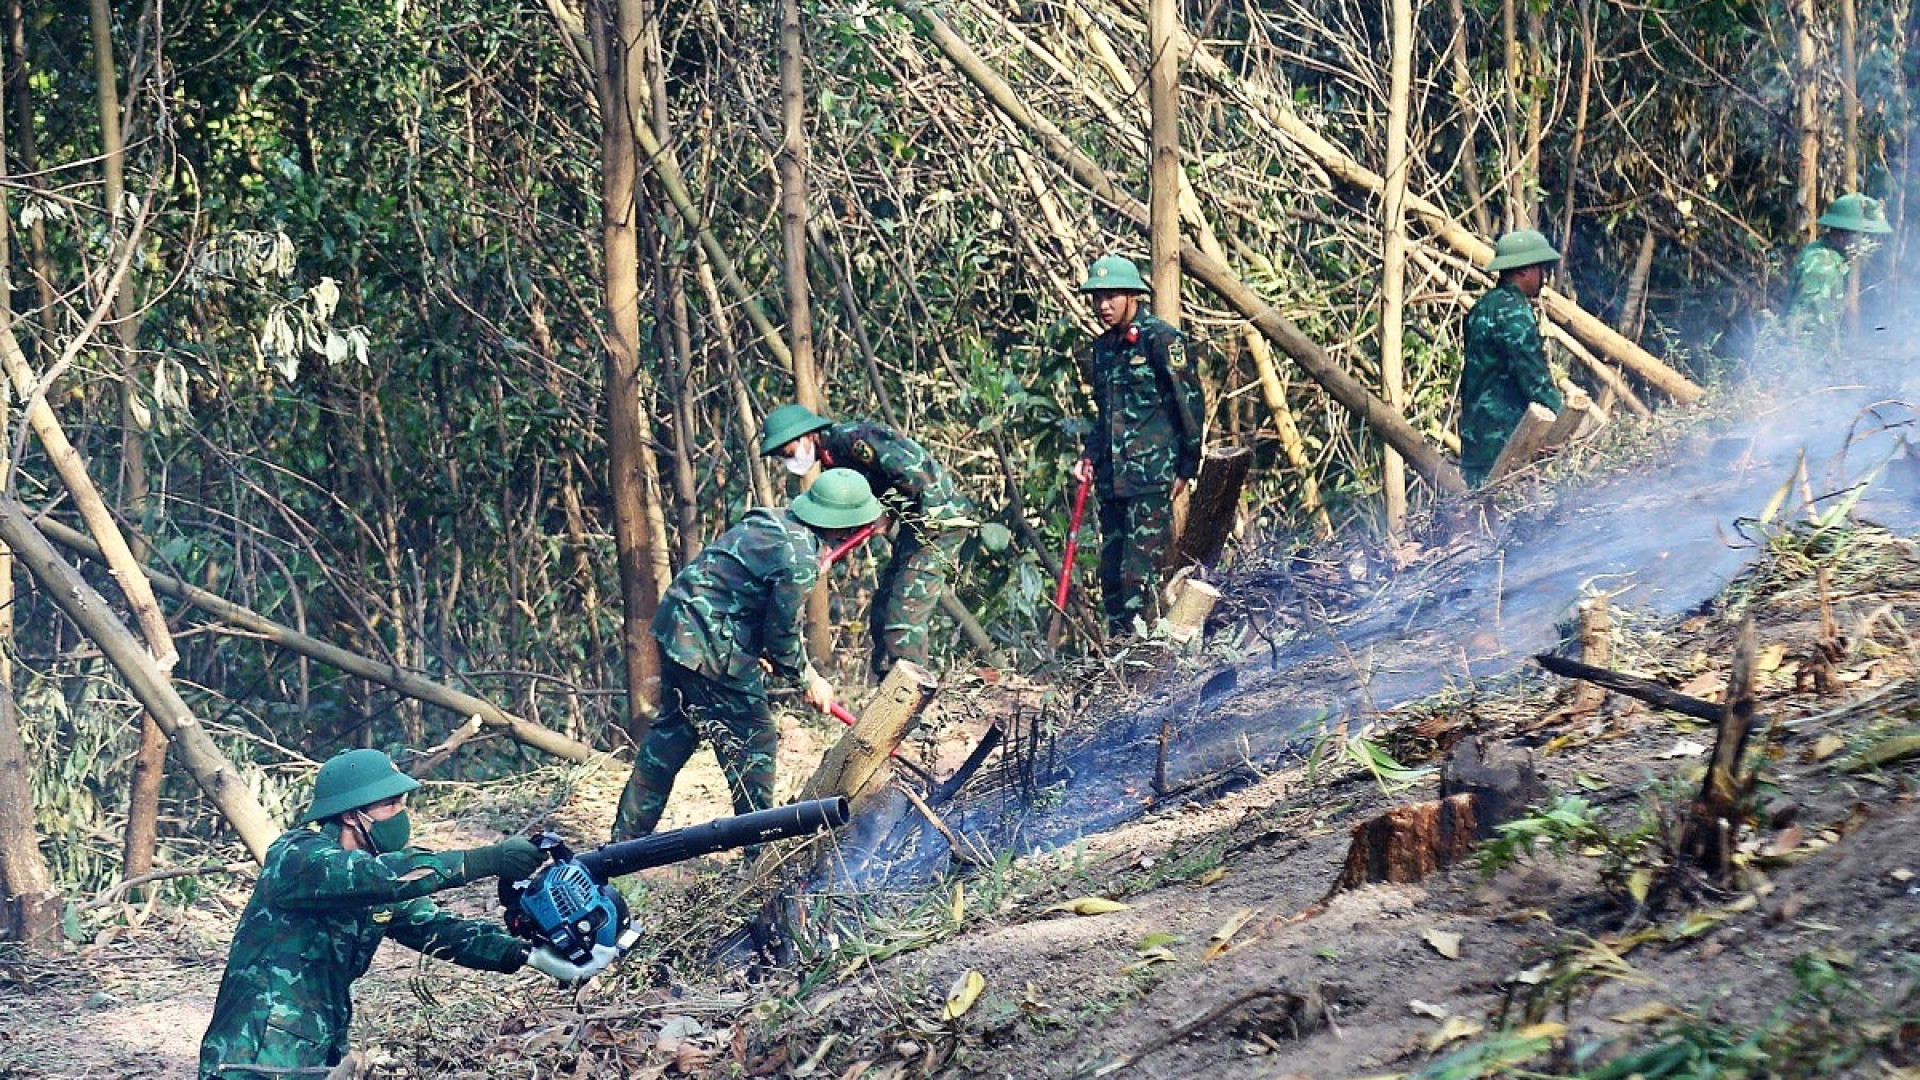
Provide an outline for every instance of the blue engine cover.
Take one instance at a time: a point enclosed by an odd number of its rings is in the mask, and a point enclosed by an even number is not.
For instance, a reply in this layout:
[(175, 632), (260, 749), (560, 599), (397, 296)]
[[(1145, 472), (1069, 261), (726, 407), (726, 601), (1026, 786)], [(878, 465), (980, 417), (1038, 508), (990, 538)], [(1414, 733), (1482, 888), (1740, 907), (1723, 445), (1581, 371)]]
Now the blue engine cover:
[(594, 945), (621, 947), (620, 938), (628, 923), (625, 899), (611, 886), (597, 881), (575, 860), (551, 863), (534, 873), (520, 899), (520, 911), (531, 921), (535, 939), (576, 964), (584, 964), (591, 958)]

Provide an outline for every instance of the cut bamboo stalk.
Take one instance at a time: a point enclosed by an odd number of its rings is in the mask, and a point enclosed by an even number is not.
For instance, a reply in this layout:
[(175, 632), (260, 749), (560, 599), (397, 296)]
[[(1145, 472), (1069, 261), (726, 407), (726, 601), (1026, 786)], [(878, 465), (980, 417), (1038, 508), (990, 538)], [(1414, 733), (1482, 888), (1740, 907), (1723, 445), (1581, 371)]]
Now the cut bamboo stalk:
[(1169, 625), (1169, 636), (1175, 643), (1185, 644), (1200, 636), (1204, 629), (1205, 621), (1222, 594), (1217, 587), (1188, 575), (1177, 583), (1167, 617)]
[(1513, 430), (1486, 476), (1485, 484), (1493, 484), (1511, 472), (1530, 463), (1542, 448), (1547, 434), (1554, 424), (1555, 414), (1539, 403), (1529, 403), (1527, 411)]

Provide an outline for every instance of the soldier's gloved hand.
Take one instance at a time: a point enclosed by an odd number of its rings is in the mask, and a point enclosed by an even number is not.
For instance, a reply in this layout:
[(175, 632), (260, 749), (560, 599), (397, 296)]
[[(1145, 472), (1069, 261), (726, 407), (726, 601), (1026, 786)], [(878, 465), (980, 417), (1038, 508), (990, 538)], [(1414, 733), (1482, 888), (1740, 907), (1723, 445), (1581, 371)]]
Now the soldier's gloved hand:
[(549, 947), (543, 945), (530, 950), (525, 964), (556, 979), (561, 986), (568, 987), (580, 985), (604, 969), (621, 954), (614, 946), (595, 944), (592, 949), (592, 956), (585, 964), (575, 964)]
[(1074, 480), (1084, 483), (1090, 480), (1093, 474), (1092, 462), (1086, 458), (1081, 458), (1076, 461), (1071, 470), (1071, 475)]
[(532, 841), (524, 837), (513, 837), (497, 843), (469, 849), (464, 852), (470, 880), (497, 876), (509, 881), (516, 881), (528, 876), (541, 866), (546, 857)]

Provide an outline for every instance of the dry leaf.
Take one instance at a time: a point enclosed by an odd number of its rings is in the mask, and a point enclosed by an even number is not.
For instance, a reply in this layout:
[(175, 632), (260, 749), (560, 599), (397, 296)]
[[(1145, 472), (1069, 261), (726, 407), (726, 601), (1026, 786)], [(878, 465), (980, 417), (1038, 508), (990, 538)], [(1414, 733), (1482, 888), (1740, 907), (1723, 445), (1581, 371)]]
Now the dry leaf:
[(1709, 749), (1707, 745), (1691, 739), (1681, 738), (1670, 749), (1655, 756), (1659, 759), (1674, 759), (1698, 757), (1707, 753)]
[(1227, 875), (1227, 870), (1222, 867), (1216, 867), (1207, 871), (1195, 879), (1192, 884), (1197, 887), (1204, 887), (1212, 885), (1224, 879)]
[(945, 1006), (941, 1017), (945, 1020), (954, 1020), (966, 1013), (973, 1005), (986, 986), (985, 979), (979, 972), (969, 969), (956, 978), (947, 991)]
[(1426, 1049), (1431, 1053), (1451, 1043), (1476, 1036), (1484, 1030), (1484, 1024), (1464, 1017), (1454, 1016), (1445, 1020), (1437, 1031), (1427, 1038)]
[(1218, 929), (1212, 934), (1202, 956), (1203, 961), (1210, 961), (1226, 950), (1232, 939), (1255, 915), (1255, 909), (1244, 908), (1237, 911)]
[(1437, 1005), (1418, 999), (1408, 1001), (1409, 1010), (1416, 1014), (1443, 1021), (1448, 1015), (1448, 1011), (1445, 1007)]
[(1756, 674), (1765, 674), (1773, 672), (1779, 669), (1784, 661), (1787, 650), (1785, 645), (1777, 644), (1760, 648), (1754, 656), (1754, 670)]
[(1709, 701), (1717, 701), (1725, 690), (1727, 683), (1726, 677), (1718, 672), (1702, 672), (1683, 683), (1676, 689), (1679, 693)]
[(1635, 870), (1629, 875), (1626, 883), (1629, 894), (1637, 903), (1644, 903), (1651, 887), (1653, 875), (1651, 869), (1642, 867)]
[(1070, 912), (1077, 915), (1090, 916), (1127, 910), (1130, 905), (1109, 899), (1098, 897), (1082, 897), (1050, 906), (1044, 911), (1049, 912)]
[(964, 922), (966, 907), (965, 889), (964, 882), (955, 882), (950, 907), (951, 922), (958, 925)]
[(1609, 1021), (1625, 1024), (1653, 1024), (1677, 1014), (1679, 1010), (1666, 1002), (1654, 1001), (1624, 1011), (1608, 1017)]
[(1423, 940), (1438, 953), (1447, 959), (1456, 960), (1460, 958), (1461, 935), (1454, 932), (1444, 931), (1434, 928), (1430, 928), (1423, 933)]
[(1845, 747), (1846, 743), (1844, 738), (1835, 734), (1828, 734), (1818, 738), (1811, 751), (1811, 760), (1817, 762), (1826, 760)]

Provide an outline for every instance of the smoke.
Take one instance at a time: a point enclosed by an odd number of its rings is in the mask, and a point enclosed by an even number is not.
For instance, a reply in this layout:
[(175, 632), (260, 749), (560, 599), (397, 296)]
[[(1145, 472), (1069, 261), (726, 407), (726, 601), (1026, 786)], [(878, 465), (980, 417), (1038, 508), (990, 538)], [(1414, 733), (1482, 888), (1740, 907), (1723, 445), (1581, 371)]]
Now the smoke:
[[(1255, 647), (1258, 654), (1181, 682), (1141, 708), (1117, 711), (1060, 737), (1048, 775), (994, 784), (946, 809), (946, 824), (984, 851), (1049, 849), (1115, 826), (1164, 801), (1152, 793), (1165, 732), (1165, 790), (1206, 798), (1298, 756), (1324, 731), (1343, 724), (1352, 732), (1392, 720), (1391, 709), (1445, 689), (1473, 690), (1522, 670), (1530, 654), (1557, 646), (1573, 607), (1587, 591), (1606, 591), (1614, 607), (1665, 620), (1695, 609), (1719, 593), (1751, 561), (1767, 530), (1839, 508), (1898, 530), (1920, 527), (1920, 469), (1907, 451), (1920, 394), (1913, 321), (1844, 345), (1775, 339), (1758, 351), (1741, 385), (1721, 391), (1720, 406), (1628, 471), (1561, 495), (1552, 506), (1516, 517), (1473, 539), (1435, 542), (1445, 552), (1381, 582), (1338, 581), (1355, 599), (1344, 605), (1328, 600), (1325, 565), (1285, 562), (1243, 573), (1226, 591), (1247, 598), (1247, 618), (1296, 628), (1290, 641)], [(843, 846), (845, 877), (864, 886), (917, 878), (945, 862), (946, 843), (917, 815), (898, 808), (866, 819)], [(1037, 788), (1055, 793), (1045, 804), (1018, 797)]]

